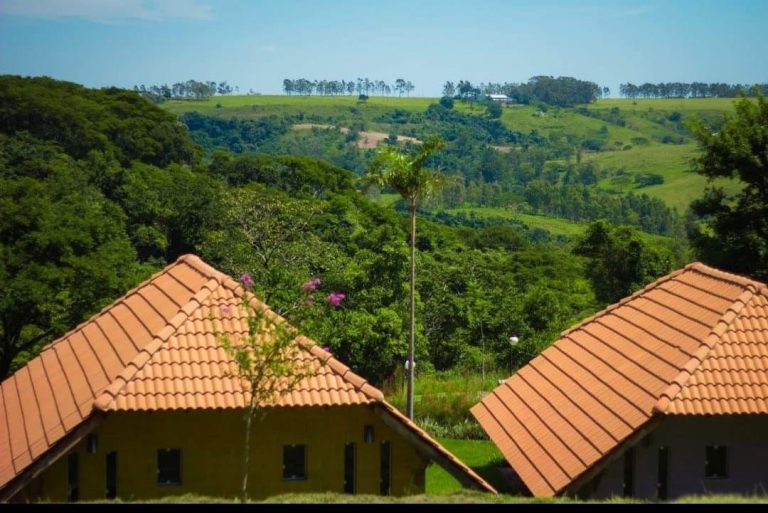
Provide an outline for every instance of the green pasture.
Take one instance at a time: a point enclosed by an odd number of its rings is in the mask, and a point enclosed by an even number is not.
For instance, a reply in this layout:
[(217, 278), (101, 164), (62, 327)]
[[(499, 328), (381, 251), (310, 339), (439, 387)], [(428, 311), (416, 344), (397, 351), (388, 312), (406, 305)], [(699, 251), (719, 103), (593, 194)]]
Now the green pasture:
[(590, 108), (601, 109), (608, 109), (614, 107), (618, 107), (623, 110), (633, 110), (641, 111), (651, 109), (667, 111), (678, 111), (682, 113), (701, 112), (732, 112), (735, 99), (731, 98), (680, 98), (658, 99), (637, 99), (633, 100), (624, 98), (620, 99), (609, 98), (607, 99), (601, 99), (589, 105)]
[(239, 96), (218, 96), (205, 100), (175, 100), (162, 103), (161, 107), (176, 114), (193, 111), (208, 115), (228, 117), (234, 116), (243, 117), (256, 117), (260, 115), (277, 114), (289, 112), (306, 112), (322, 114), (339, 113), (340, 109), (349, 111), (350, 108), (379, 110), (400, 109), (411, 111), (423, 111), (437, 99), (417, 97), (371, 97), (362, 103), (356, 96), (298, 96), (276, 95), (241, 95)]
[[(604, 169), (616, 170), (623, 169), (631, 174), (652, 173), (662, 175), (665, 183), (639, 188), (633, 183), (623, 184), (620, 179), (610, 176), (601, 180), (599, 186), (606, 189), (621, 192), (644, 193), (660, 199), (672, 207), (677, 208), (679, 213), (683, 214), (692, 201), (701, 197), (708, 182), (706, 178), (692, 171), (692, 162), (699, 152), (697, 145), (693, 143), (679, 145), (667, 145), (655, 144), (634, 147), (628, 150), (591, 153), (586, 154), (582, 157), (585, 162), (594, 162)], [(729, 192), (737, 192), (740, 186), (733, 180), (716, 180), (713, 185), (722, 186)]]

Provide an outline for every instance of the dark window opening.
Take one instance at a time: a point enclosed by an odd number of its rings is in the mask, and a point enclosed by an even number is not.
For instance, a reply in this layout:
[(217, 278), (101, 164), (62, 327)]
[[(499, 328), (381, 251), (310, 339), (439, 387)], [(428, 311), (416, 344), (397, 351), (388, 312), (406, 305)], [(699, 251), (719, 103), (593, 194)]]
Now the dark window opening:
[(163, 485), (181, 485), (181, 449), (159, 449), (157, 453), (158, 457), (158, 467), (157, 472), (158, 480), (158, 484)]
[(283, 480), (303, 480), (307, 478), (306, 465), (306, 446), (302, 444), (298, 445), (287, 445), (283, 446)]
[(344, 460), (344, 493), (350, 494), (354, 494), (356, 489), (356, 448), (354, 443), (348, 443), (345, 445)]
[(380, 494), (385, 496), (390, 495), (391, 479), (391, 446), (389, 441), (385, 441), (381, 443), (380, 472)]
[(658, 452), (658, 471), (657, 494), (658, 500), (666, 500), (668, 496), (669, 466), (669, 447), (660, 446)]
[(627, 449), (624, 455), (624, 464), (623, 495), (625, 497), (632, 497), (634, 494), (634, 468), (635, 454), (634, 447)]
[(705, 478), (728, 478), (727, 465), (727, 447), (723, 446), (707, 446), (706, 449), (705, 472)]
[(111, 451), (106, 456), (106, 491), (105, 495), (107, 499), (114, 499), (117, 495), (117, 455), (115, 451)]
[(370, 444), (374, 443), (374, 426), (372, 425), (365, 425), (364, 428), (364, 441), (366, 444)]
[(67, 457), (67, 502), (75, 502), (79, 500), (79, 457), (78, 453), (74, 452)]

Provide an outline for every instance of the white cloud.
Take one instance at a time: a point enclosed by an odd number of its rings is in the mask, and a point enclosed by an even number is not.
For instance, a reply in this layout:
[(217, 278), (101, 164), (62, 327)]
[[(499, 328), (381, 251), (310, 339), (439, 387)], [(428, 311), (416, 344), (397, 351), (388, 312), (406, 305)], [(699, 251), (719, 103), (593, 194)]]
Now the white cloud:
[(206, 20), (211, 18), (211, 7), (198, 0), (1, 0), (0, 5), (0, 15), (45, 18), (78, 18), (107, 23), (131, 20), (163, 21), (178, 19)]

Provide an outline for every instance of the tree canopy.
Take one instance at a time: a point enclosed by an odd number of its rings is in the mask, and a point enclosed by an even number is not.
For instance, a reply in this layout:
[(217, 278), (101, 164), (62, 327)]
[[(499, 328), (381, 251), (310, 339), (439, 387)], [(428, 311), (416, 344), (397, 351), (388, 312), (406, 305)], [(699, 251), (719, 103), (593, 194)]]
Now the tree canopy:
[(726, 117), (720, 131), (715, 133), (701, 120), (692, 126), (703, 152), (696, 162), (696, 170), (709, 178), (734, 178), (742, 185), (740, 192), (729, 194), (721, 187), (713, 186), (707, 187), (704, 197), (691, 204), (696, 220), (689, 226), (689, 237), (698, 257), (712, 265), (764, 281), (768, 280), (768, 100), (758, 93), (754, 100), (744, 97), (737, 101), (734, 115)]

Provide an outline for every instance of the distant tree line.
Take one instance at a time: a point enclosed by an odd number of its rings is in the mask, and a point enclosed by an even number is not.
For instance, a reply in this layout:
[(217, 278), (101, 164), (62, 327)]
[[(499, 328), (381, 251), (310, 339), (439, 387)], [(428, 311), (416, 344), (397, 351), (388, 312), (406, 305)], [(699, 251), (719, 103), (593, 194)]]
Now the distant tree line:
[(214, 81), (206, 81), (186, 80), (188, 81), (175, 83), (170, 86), (166, 84), (160, 85), (152, 85), (148, 87), (143, 84), (139, 85), (135, 85), (133, 89), (141, 95), (154, 103), (161, 103), (168, 100), (175, 99), (182, 99), (205, 100), (216, 95), (228, 95), (234, 92), (239, 92), (239, 87), (229, 85), (226, 80), (218, 83)]
[(568, 107), (578, 104), (589, 103), (610, 92), (608, 88), (602, 88), (593, 82), (580, 80), (570, 77), (534, 76), (525, 83), (481, 83), (475, 86), (469, 81), (461, 80), (455, 84), (450, 81), (446, 82), (443, 89), (443, 96), (468, 100), (478, 99), (481, 95), (496, 94), (505, 94), (519, 103), (526, 104), (536, 100), (552, 105)]
[(410, 94), (415, 88), (412, 82), (401, 78), (396, 79), (394, 83), (390, 84), (382, 80), (371, 80), (367, 78), (358, 78), (354, 80), (310, 80), (305, 78), (293, 79), (285, 78), (283, 82), (283, 92), (288, 95), (301, 95), (306, 96), (314, 94), (326, 96), (333, 95), (351, 95), (355, 94), (369, 96), (374, 95), (383, 96)]
[(743, 84), (709, 83), (695, 82), (689, 83), (675, 82), (667, 83), (645, 83), (637, 85), (631, 83), (619, 84), (619, 94), (624, 97), (632, 99), (640, 98), (684, 98), (688, 97), (697, 98), (736, 98), (742, 91), (749, 96), (754, 96), (754, 89), (757, 88), (764, 95), (768, 94), (768, 83), (751, 85)]

